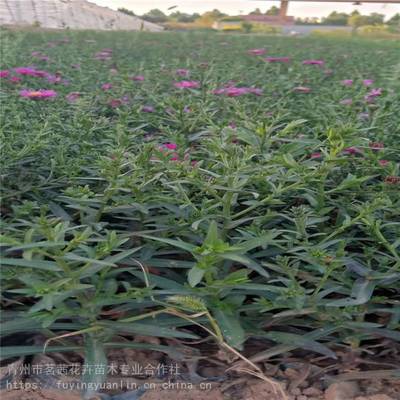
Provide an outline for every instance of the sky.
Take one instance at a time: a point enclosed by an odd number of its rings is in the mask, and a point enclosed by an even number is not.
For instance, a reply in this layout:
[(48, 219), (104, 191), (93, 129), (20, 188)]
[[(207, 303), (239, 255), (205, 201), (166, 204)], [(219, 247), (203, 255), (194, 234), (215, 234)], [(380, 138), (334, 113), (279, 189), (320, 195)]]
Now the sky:
[[(263, 1), (249, 0), (88, 0), (94, 3), (114, 9), (122, 7), (132, 10), (138, 15), (142, 15), (151, 9), (157, 8), (165, 12), (169, 13), (168, 8), (172, 6), (179, 6), (172, 11), (177, 11), (188, 13), (202, 13), (216, 8), (225, 13), (232, 15), (236, 15), (242, 13), (248, 13), (256, 8), (260, 8), (263, 13), (273, 5), (279, 6), (279, 2), (268, 0)], [(356, 9), (363, 14), (369, 14), (373, 12), (384, 14), (388, 18), (400, 12), (400, 4), (364, 4), (356, 6), (351, 3), (331, 3), (325, 4), (313, 2), (290, 2), (288, 15), (299, 17), (321, 17), (326, 16), (333, 11), (336, 11), (349, 13)]]

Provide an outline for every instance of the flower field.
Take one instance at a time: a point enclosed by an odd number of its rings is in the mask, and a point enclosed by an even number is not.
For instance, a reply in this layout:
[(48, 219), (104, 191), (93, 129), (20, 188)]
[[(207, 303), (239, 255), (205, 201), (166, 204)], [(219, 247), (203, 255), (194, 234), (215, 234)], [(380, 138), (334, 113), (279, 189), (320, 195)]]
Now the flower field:
[[(2, 107), (2, 145), (1, 162), (3, 358), (55, 352), (81, 352), (86, 362), (105, 363), (110, 348), (141, 348), (161, 352), (174, 359), (183, 359), (175, 340), (195, 349), (200, 339), (211, 338), (213, 343), (262, 370), (262, 362), (278, 363), (282, 354), (312, 354), (334, 363), (345, 353), (379, 362), (383, 356), (393, 364), (400, 353), (400, 47), (396, 42), (185, 33), (27, 33), (9, 32), (2, 35), (1, 97)], [(160, 338), (158, 344), (134, 342), (135, 335)], [(101, 381), (106, 377), (86, 374), (81, 379)], [(8, 338), (22, 337), (17, 344)]]

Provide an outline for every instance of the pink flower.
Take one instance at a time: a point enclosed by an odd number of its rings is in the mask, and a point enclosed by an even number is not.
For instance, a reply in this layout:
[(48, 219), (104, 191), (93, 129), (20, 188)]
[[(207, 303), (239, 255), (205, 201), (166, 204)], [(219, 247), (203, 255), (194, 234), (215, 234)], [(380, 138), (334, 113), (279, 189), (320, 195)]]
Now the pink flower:
[(370, 79), (366, 79), (362, 81), (364, 86), (371, 86), (374, 82), (374, 80)]
[(142, 75), (136, 75), (138, 76), (133, 76), (129, 78), (130, 80), (137, 81), (144, 81), (145, 77)]
[(387, 176), (384, 181), (386, 182), (384, 183), (391, 184), (399, 184), (400, 182), (400, 177), (398, 176)]
[(302, 64), (305, 65), (313, 65), (322, 66), (326, 63), (322, 60), (316, 60), (312, 59), (310, 60), (304, 60)]
[(389, 161), (384, 159), (380, 159), (382, 160), (378, 160), (379, 165), (383, 167), (387, 166), (389, 163)]
[(314, 152), (316, 153), (312, 153), (310, 156), (311, 159), (318, 159), (322, 157), (322, 153), (320, 152)]
[(104, 61), (106, 60), (110, 60), (112, 57), (112, 49), (109, 49), (108, 48), (101, 50), (102, 51), (96, 53), (94, 57), (96, 59)]
[(290, 58), (288, 57), (268, 57), (264, 59), (266, 61), (272, 63), (276, 62), (280, 62), (285, 63), (290, 62)]
[(173, 84), (176, 88), (187, 89), (199, 88), (200, 87), (200, 83), (197, 81), (190, 81), (182, 80), (184, 81), (176, 82)]
[(123, 103), (121, 99), (113, 99), (108, 102), (109, 107), (116, 108), (120, 107)]
[(179, 76), (184, 77), (188, 77), (189, 75), (189, 70), (181, 68), (179, 69), (178, 69), (174, 72)]
[(42, 99), (53, 98), (57, 96), (57, 93), (53, 90), (47, 90), (43, 89), (35, 90), (30, 90), (24, 89), (19, 92), (22, 97), (33, 99)]
[(141, 110), (142, 112), (149, 113), (153, 113), (155, 111), (154, 107), (149, 105), (146, 105), (142, 107)]
[(371, 148), (373, 150), (380, 150), (384, 148), (384, 143), (380, 142), (370, 142), (369, 144), (369, 148)]
[(374, 98), (381, 95), (382, 93), (382, 89), (380, 88), (375, 88), (377, 89), (373, 89), (365, 95), (364, 99), (368, 102), (373, 102)]
[(103, 85), (102, 83), (101, 89), (104, 90), (109, 90), (114, 86), (110, 83), (104, 83)]
[(66, 94), (66, 99), (67, 101), (72, 103), (76, 101), (81, 95), (79, 92), (72, 92), (67, 95)]
[(23, 80), (21, 78), (16, 76), (11, 76), (13, 77), (10, 77), (8, 81), (15, 84), (19, 83)]
[(14, 69), (15, 72), (20, 75), (31, 76), (37, 76), (36, 74), (37, 72), (35, 68), (29, 67), (18, 67)]
[(7, 70), (0, 70), (0, 78), (7, 78), (9, 76), (10, 72)]
[(236, 123), (232, 121), (232, 122), (229, 123), (228, 126), (229, 127), (234, 130), (234, 129), (238, 128), (237, 127)]
[(357, 148), (358, 147), (350, 146), (352, 147), (345, 148), (343, 151), (343, 153), (351, 155), (362, 154), (362, 151)]
[(298, 86), (292, 89), (295, 90), (293, 91), (300, 93), (309, 93), (313, 90), (312, 89), (308, 87)]
[(163, 149), (170, 150), (175, 150), (177, 149), (177, 145), (178, 144), (172, 143), (168, 142), (170, 143), (166, 143), (161, 146)]
[(342, 85), (347, 86), (352, 86), (353, 84), (353, 80), (351, 79), (345, 79), (347, 80), (342, 80), (341, 83)]
[(353, 101), (352, 99), (344, 99), (340, 101), (340, 104), (345, 105), (350, 105), (354, 102)]
[(257, 88), (241, 87), (230, 86), (226, 87), (214, 90), (213, 91), (212, 93), (218, 95), (225, 95), (229, 97), (236, 97), (247, 94), (254, 94), (258, 96), (262, 95), (262, 89)]
[(255, 49), (251, 49), (247, 51), (248, 54), (257, 56), (262, 55), (264, 55), (266, 53), (266, 49), (264, 48), (259, 48)]

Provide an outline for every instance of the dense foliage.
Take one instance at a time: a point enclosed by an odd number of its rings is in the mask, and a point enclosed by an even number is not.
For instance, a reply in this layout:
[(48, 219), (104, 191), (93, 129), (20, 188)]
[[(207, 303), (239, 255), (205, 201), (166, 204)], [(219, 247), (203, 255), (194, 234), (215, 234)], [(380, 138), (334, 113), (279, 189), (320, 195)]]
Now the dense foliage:
[[(399, 174), (400, 96), (400, 46), (395, 43), (196, 34), (72, 33), (66, 37), (56, 33), (8, 33), (3, 35), (2, 90), (2, 267), (3, 335), (40, 331), (47, 338), (71, 332), (84, 335), (87, 357), (104, 358), (103, 348), (119, 346), (119, 336), (136, 334), (193, 339), (209, 334), (196, 323), (204, 326), (219, 339), (240, 350), (251, 337), (265, 342), (265, 352), (254, 355), (253, 360), (262, 360), (299, 347), (333, 357), (339, 347), (359, 348), (368, 340), (399, 340), (400, 217)], [(43, 351), (43, 345), (34, 346), (27, 338), (25, 345), (4, 347), (4, 357)], [(48, 344), (47, 351), (80, 349), (75, 335)], [(159, 351), (174, 352), (173, 347), (146, 345)]]

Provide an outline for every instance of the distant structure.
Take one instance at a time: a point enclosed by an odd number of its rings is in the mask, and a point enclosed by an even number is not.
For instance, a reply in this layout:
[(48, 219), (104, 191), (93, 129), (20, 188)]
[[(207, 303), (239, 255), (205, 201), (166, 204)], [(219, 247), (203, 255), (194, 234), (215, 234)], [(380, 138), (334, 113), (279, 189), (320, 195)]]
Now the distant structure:
[(230, 28), (234, 29), (234, 28), (239, 26), (238, 24), (245, 22), (255, 23), (259, 25), (280, 26), (287, 26), (294, 25), (295, 21), (293, 17), (285, 15), (283, 16), (279, 15), (275, 16), (258, 14), (251, 14), (247, 15), (232, 16), (224, 17), (217, 21), (215, 21), (212, 27), (217, 30), (226, 30)]
[(162, 31), (163, 27), (126, 14), (93, 4), (85, 0), (0, 0), (0, 25), (25, 26), (33, 26), (56, 29), (77, 29), (100, 30)]
[[(394, 4), (400, 4), (400, 0), (290, 0), (290, 2), (308, 2), (331, 3), (337, 2), (342, 3), (352, 3), (355, 5), (360, 5), (364, 3), (371, 3)], [(289, 0), (280, 0), (280, 14), (279, 16), (283, 19), (287, 18), (287, 13), (289, 5)], [(258, 1), (262, 1), (266, 2), (266, 0), (260, 0)]]

